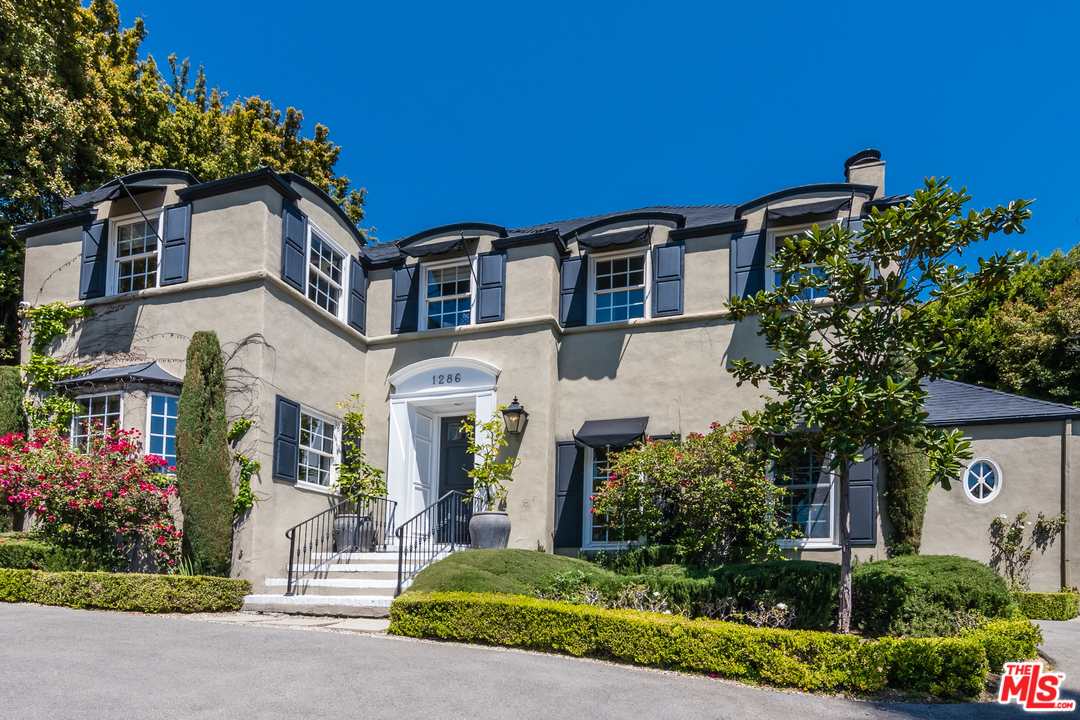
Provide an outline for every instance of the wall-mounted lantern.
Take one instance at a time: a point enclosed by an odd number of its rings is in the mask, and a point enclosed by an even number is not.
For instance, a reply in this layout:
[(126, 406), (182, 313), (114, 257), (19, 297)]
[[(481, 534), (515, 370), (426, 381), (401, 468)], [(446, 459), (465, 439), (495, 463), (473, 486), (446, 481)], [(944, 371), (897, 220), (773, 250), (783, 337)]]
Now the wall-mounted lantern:
[(522, 433), (528, 415), (523, 406), (519, 404), (517, 396), (515, 396), (511, 404), (502, 410), (507, 433), (515, 435)]

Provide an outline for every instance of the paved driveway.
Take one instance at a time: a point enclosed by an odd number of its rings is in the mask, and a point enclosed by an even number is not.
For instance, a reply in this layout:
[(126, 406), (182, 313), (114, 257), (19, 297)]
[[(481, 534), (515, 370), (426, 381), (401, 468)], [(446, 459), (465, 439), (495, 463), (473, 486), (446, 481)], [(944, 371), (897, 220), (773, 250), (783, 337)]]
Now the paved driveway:
[(191, 619), (130, 615), (0, 603), (0, 717), (24, 720), (71, 718), (125, 719), (130, 718), (560, 718), (618, 719), (775, 718), (1013, 718), (1025, 715), (1017, 706), (979, 705), (908, 705), (871, 703), (758, 689), (732, 683), (558, 656), (426, 642), (375, 635), (203, 622)]

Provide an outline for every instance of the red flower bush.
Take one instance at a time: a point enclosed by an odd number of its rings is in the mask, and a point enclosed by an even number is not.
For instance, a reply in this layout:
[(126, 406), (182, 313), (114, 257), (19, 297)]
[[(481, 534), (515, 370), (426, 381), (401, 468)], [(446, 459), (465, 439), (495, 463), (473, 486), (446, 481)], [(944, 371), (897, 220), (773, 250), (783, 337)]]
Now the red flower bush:
[(169, 499), (177, 493), (163, 473), (167, 462), (160, 457), (140, 454), (137, 431), (107, 431), (91, 438), (90, 447), (84, 451), (73, 448), (57, 428), (34, 429), (30, 437), (15, 433), (0, 439), (0, 498), (35, 515), (39, 537), (58, 546), (110, 553), (123, 565), (123, 555), (141, 539), (160, 568), (174, 569), (180, 554), (181, 534), (169, 510)]

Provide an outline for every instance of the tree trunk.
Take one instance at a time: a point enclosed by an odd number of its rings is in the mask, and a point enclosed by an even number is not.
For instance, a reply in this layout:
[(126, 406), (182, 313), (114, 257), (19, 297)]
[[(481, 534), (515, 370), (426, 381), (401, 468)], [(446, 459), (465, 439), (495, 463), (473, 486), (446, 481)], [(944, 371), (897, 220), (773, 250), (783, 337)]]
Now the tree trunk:
[(845, 463), (842, 468), (839, 486), (840, 497), (839, 508), (840, 539), (841, 551), (841, 570), (839, 596), (839, 611), (838, 632), (845, 634), (850, 632), (852, 608), (851, 557), (850, 524), (849, 465)]

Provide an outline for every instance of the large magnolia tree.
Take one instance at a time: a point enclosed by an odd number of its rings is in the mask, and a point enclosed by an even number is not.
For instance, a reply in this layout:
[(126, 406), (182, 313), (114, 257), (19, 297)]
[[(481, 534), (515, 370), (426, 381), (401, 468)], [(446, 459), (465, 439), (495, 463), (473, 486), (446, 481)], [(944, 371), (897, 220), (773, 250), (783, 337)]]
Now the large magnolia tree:
[(929, 458), (931, 479), (948, 490), (970, 446), (959, 430), (928, 430), (924, 425), (925, 382), (945, 376), (951, 370), (945, 340), (957, 327), (947, 316), (929, 309), (927, 299), (946, 305), (975, 287), (992, 287), (1003, 282), (1023, 257), (1012, 252), (979, 260), (978, 270), (969, 277), (954, 261), (971, 246), (997, 232), (1023, 232), (1030, 202), (1019, 199), (1005, 207), (965, 213), (966, 189), (953, 190), (946, 179), (930, 179), (908, 202), (880, 211), (875, 208), (858, 233), (840, 223), (786, 239), (775, 253), (773, 266), (777, 279), (773, 288), (746, 299), (733, 299), (727, 304), (734, 320), (754, 319), (774, 358), (765, 365), (743, 358), (729, 366), (740, 385), (746, 381), (767, 391), (764, 410), (744, 415), (760, 444), (779, 465), (794, 465), (793, 459), (813, 452), (838, 479), (840, 544), (842, 549), (839, 630), (848, 633), (851, 622), (851, 568), (849, 468), (872, 457), (878, 447), (898, 439), (909, 441)]

